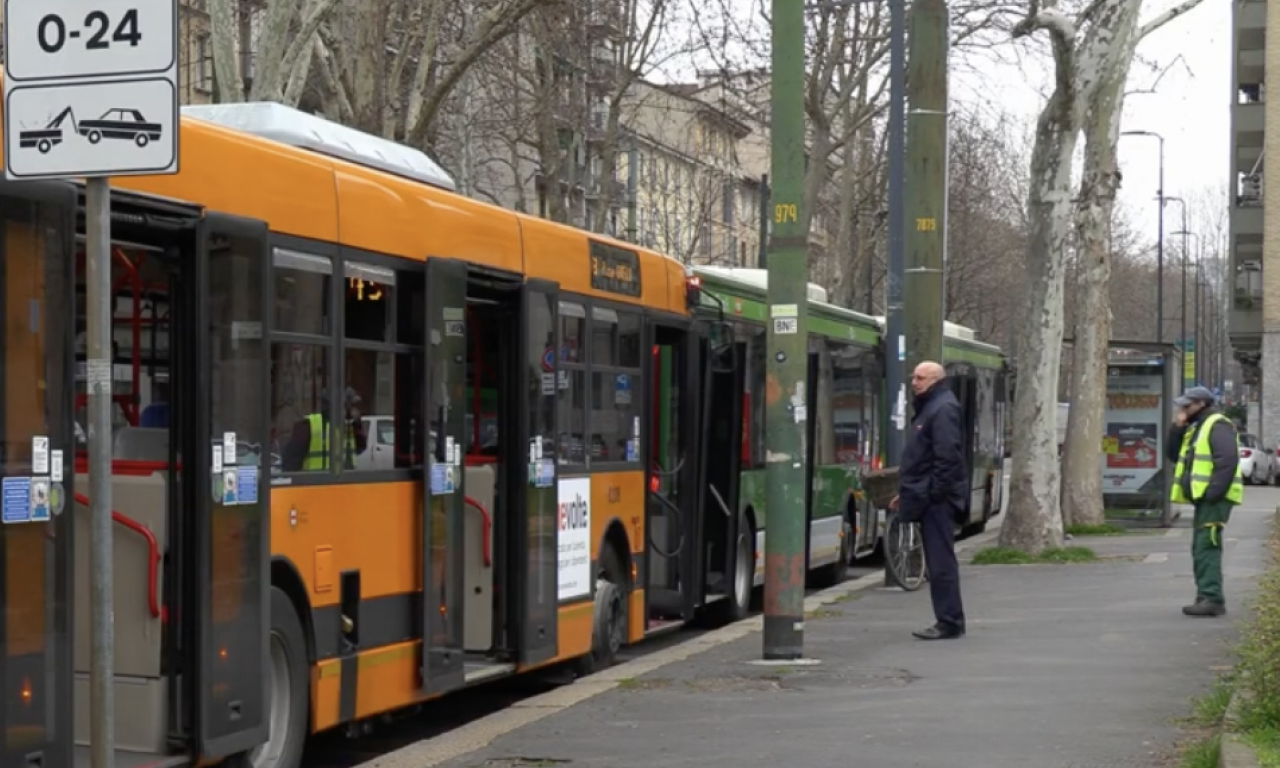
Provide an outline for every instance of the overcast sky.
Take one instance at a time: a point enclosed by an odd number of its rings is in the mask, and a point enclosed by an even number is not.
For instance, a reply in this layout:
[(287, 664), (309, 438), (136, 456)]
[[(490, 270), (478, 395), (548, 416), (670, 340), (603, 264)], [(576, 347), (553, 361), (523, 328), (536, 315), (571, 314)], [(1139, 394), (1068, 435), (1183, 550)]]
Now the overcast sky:
[[(1210, 188), (1217, 190), (1221, 206), (1226, 206), (1229, 198), (1231, 79), (1231, 0), (1206, 0), (1198, 9), (1156, 31), (1143, 41), (1130, 74), (1122, 131), (1143, 130), (1158, 132), (1165, 138), (1165, 194), (1199, 199)], [(1042, 92), (1050, 82), (1047, 62), (1024, 59), (1019, 64), (989, 64), (981, 73), (956, 75), (953, 79), (953, 99), (975, 99), (974, 85), (982, 85), (984, 95), (992, 93), (991, 83), (1003, 84), (1000, 95), (1003, 108), (1020, 115), (1024, 121), (1021, 130), (1029, 134), (1043, 102)], [(1123, 179), (1119, 202), (1137, 224), (1149, 223), (1149, 239), (1155, 242), (1157, 213), (1156, 192), (1159, 186), (1159, 141), (1146, 137), (1123, 137), (1118, 145)], [(1174, 203), (1166, 208), (1165, 236), (1181, 229), (1181, 208)], [(1173, 5), (1172, 0), (1146, 0), (1145, 20)], [(1148, 92), (1159, 77), (1154, 92)]]

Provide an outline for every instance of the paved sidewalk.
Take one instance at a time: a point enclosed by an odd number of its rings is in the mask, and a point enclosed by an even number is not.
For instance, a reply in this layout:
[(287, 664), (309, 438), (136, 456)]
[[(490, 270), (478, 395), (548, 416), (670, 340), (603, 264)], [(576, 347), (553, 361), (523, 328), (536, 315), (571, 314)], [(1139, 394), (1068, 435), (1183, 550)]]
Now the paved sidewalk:
[[(1173, 531), (1073, 541), (1114, 559), (1095, 564), (1056, 566), (965, 566), (961, 577), (970, 629), (964, 640), (927, 643), (914, 640), (909, 632), (932, 621), (927, 588), (913, 594), (876, 588), (855, 593), (815, 611), (807, 622), (806, 649), (820, 664), (775, 666), (751, 664), (760, 655), (761, 635), (747, 626), (737, 638), (633, 677), (595, 676), (563, 690), (579, 703), (542, 704), (560, 710), (505, 729), (498, 720), (473, 730), (467, 750), (429, 742), (403, 750), (386, 765), (461, 768), (570, 764), (575, 768), (843, 767), (980, 766), (987, 768), (1098, 768), (1168, 765), (1169, 751), (1179, 736), (1174, 719), (1189, 713), (1188, 698), (1204, 691), (1229, 659), (1228, 648), (1244, 612), (1243, 602), (1264, 565), (1264, 543), (1280, 492), (1252, 488), (1227, 529), (1226, 584), (1231, 620), (1196, 620), (1181, 616), (1180, 608), (1193, 594), (1186, 516)], [(429, 755), (457, 755), (442, 761)]]

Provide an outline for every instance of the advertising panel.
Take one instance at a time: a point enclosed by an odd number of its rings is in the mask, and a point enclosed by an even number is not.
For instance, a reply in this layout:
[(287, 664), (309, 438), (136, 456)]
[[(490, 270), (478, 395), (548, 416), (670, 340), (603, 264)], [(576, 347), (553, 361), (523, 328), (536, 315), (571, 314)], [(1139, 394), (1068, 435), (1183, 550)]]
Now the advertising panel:
[(1107, 494), (1140, 493), (1158, 475), (1163, 463), (1162, 453), (1164, 425), (1162, 402), (1163, 379), (1159, 369), (1114, 367), (1109, 368), (1102, 454), (1102, 491)]

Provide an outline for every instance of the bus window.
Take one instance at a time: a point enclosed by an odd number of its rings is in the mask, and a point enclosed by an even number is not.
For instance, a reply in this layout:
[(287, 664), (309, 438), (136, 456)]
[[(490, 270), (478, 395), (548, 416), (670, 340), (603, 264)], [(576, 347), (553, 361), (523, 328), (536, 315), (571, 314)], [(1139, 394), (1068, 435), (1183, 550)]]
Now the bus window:
[(275, 315), (272, 331), (327, 336), (331, 333), (330, 281), (332, 274), (332, 264), (329, 258), (276, 247), (273, 254), (275, 293)]
[(557, 371), (559, 392), (557, 423), (560, 444), (557, 459), (561, 465), (584, 466), (587, 462), (587, 449), (584, 439), (586, 431), (586, 372), (585, 368), (586, 312), (581, 304), (561, 301), (559, 305), (560, 323), (560, 363)]
[(274, 342), (272, 346), (272, 394), (271, 406), (273, 433), (279, 445), (283, 472), (329, 472), (332, 452), (312, 443), (312, 429), (317, 422), (327, 426), (332, 411), (329, 407), (329, 351), (324, 345)]
[(642, 412), (640, 364), (640, 316), (636, 313), (595, 307), (593, 311), (591, 361), (592, 417), (590, 421), (592, 434), (591, 456), (593, 461), (639, 463), (639, 418)]

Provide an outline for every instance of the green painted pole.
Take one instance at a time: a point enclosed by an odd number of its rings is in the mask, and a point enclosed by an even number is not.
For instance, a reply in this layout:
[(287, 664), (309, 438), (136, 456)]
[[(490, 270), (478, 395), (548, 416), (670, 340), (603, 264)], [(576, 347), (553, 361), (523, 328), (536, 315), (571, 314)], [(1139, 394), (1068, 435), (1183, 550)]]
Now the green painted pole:
[(944, 271), (946, 236), (948, 139), (948, 89), (947, 72), (949, 37), (947, 0), (916, 0), (911, 4), (908, 45), (908, 98), (905, 197), (906, 209), (904, 283), (907, 370), (912, 370), (924, 359), (942, 363), (945, 313)]
[(768, 250), (768, 352), (766, 393), (766, 499), (763, 655), (766, 660), (801, 658), (803, 651), (803, 608), (805, 573), (805, 508), (807, 392), (807, 237), (801, 213), (805, 167), (804, 76), (805, 45), (803, 0), (772, 0), (771, 155), (771, 181), (772, 233)]

